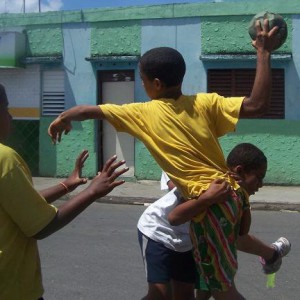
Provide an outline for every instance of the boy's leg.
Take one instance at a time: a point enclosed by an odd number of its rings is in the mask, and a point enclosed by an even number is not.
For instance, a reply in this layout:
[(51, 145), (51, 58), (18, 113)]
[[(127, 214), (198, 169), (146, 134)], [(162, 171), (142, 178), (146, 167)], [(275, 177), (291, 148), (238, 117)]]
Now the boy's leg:
[(148, 300), (172, 300), (171, 291), (170, 287), (168, 283), (164, 284), (156, 283), (148, 283), (148, 293), (146, 297), (143, 299)]
[(194, 300), (195, 298), (194, 293), (195, 285), (197, 274), (195, 263), (193, 258), (192, 251), (182, 252), (178, 252), (172, 251), (171, 272), (171, 284), (172, 290), (173, 300)]
[(193, 300), (195, 299), (194, 292), (194, 284), (192, 283), (187, 283), (179, 281), (172, 280), (172, 293), (173, 297), (172, 300)]
[(215, 300), (246, 300), (237, 290), (234, 284), (232, 287), (231, 287), (226, 291), (212, 291), (212, 296), (213, 296)]
[(140, 245), (148, 283), (148, 295), (143, 299), (148, 300), (172, 300), (172, 293), (170, 283), (170, 263), (171, 259), (170, 252), (171, 250), (167, 249), (163, 244), (156, 242), (150, 239), (145, 236), (138, 230), (138, 237)]
[(211, 298), (211, 292), (207, 291), (197, 290), (196, 293), (196, 300), (207, 300)]

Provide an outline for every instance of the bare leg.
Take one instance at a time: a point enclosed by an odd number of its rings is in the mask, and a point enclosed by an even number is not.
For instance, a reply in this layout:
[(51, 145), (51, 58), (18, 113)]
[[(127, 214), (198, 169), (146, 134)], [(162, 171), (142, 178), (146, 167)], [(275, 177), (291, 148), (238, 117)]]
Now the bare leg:
[(213, 296), (215, 300), (246, 300), (237, 290), (234, 284), (229, 290), (225, 292), (213, 291), (212, 292), (212, 296)]
[(172, 300), (171, 289), (169, 283), (149, 283), (148, 286), (148, 295), (143, 299), (148, 300)]
[(263, 257), (266, 260), (271, 260), (275, 252), (275, 249), (269, 245), (266, 244), (254, 236), (249, 234), (244, 234), (246, 235), (239, 236), (237, 242), (237, 249), (240, 251), (259, 256)]
[(194, 292), (194, 284), (177, 281), (173, 280), (172, 283), (172, 288), (173, 300), (193, 300), (195, 299)]
[(196, 300), (207, 300), (211, 298), (211, 293), (212, 292), (208, 291), (197, 290), (196, 293)]

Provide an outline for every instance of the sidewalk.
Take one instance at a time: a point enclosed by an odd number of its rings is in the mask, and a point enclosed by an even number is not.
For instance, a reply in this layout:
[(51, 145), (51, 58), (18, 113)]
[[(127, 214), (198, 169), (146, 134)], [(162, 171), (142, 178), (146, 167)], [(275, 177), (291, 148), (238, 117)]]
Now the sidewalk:
[[(167, 191), (160, 191), (160, 183), (156, 181), (141, 180), (143, 181), (131, 182), (126, 182), (121, 186), (116, 188), (108, 195), (98, 200), (98, 202), (120, 204), (127, 204), (148, 205), (163, 196)], [(265, 186), (255, 195), (250, 198), (252, 209), (269, 210), (288, 210), (300, 212), (300, 186)], [(56, 184), (63, 180), (60, 178), (33, 177), (33, 183), (38, 191)], [(86, 185), (82, 185), (77, 190), (64, 197), (66, 199), (84, 189)]]

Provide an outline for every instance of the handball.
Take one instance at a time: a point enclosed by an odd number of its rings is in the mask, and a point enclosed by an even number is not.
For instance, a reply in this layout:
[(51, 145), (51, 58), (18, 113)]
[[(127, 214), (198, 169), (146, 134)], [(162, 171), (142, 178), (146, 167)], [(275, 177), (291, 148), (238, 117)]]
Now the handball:
[(273, 27), (278, 26), (278, 31), (276, 32), (276, 36), (278, 40), (278, 44), (277, 45), (274, 49), (275, 50), (281, 47), (284, 43), (287, 37), (288, 33), (287, 25), (285, 21), (281, 15), (265, 11), (264, 11), (255, 15), (252, 19), (249, 25), (248, 31), (250, 36), (252, 40), (256, 40), (256, 29), (255, 24), (257, 20), (259, 20), (262, 28), (263, 28), (263, 23), (265, 18), (269, 20), (269, 29), (270, 31)]

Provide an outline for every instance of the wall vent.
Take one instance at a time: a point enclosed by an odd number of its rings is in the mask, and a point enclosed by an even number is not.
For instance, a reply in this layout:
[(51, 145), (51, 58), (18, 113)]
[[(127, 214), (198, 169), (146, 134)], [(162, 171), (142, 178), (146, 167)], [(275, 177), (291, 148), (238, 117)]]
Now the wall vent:
[(60, 70), (52, 71), (43, 71), (43, 79), (42, 102), (42, 116), (56, 116), (65, 110), (65, 101), (64, 78), (64, 71)]

